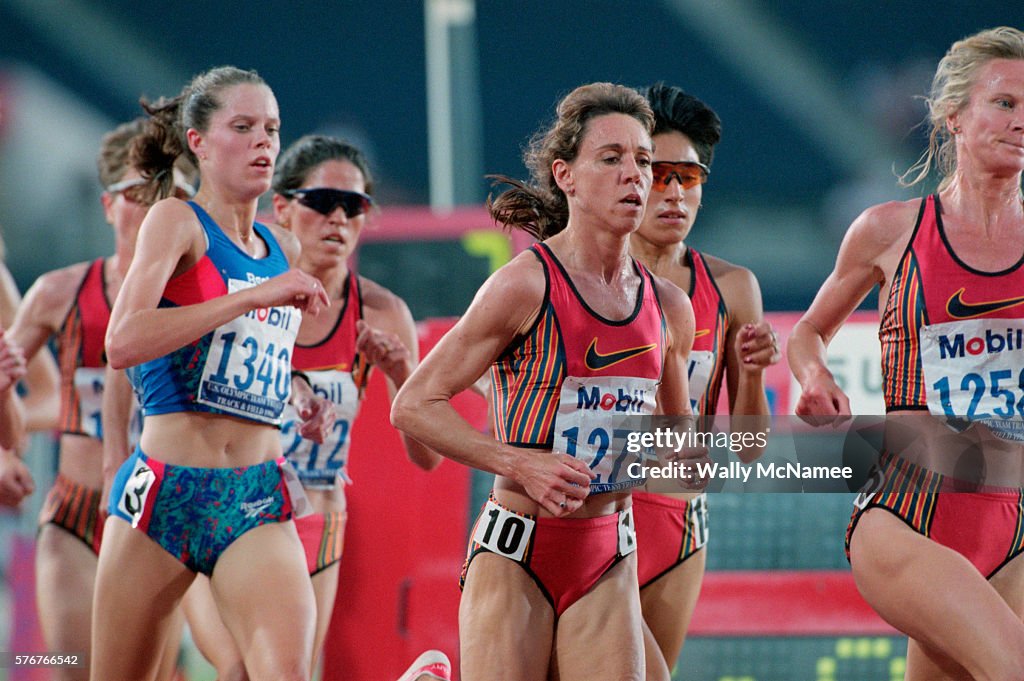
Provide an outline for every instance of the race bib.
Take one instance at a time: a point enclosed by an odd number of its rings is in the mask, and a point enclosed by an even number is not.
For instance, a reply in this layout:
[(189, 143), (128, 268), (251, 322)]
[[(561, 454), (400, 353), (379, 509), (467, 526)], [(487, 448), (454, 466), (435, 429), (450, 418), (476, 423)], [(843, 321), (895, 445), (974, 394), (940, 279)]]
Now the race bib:
[(101, 367), (80, 367), (74, 371), (74, 387), (78, 396), (80, 429), (84, 434), (97, 439), (102, 439), (102, 404), (105, 376), (105, 369)]
[(634, 552), (637, 546), (636, 541), (635, 526), (633, 520), (633, 513), (632, 508), (630, 508), (618, 513), (618, 538), (617, 551), (620, 556), (625, 556)]
[[(102, 404), (105, 385), (105, 368), (99, 367), (78, 367), (74, 373), (74, 384), (79, 401), (80, 427), (82, 432), (90, 437), (103, 440), (102, 420)], [(129, 425), (128, 438), (129, 448), (133, 449), (141, 436), (142, 420), (142, 412), (133, 390), (132, 409)]]
[(280, 466), (283, 481), (288, 492), (292, 508), (293, 518), (297, 519), (311, 515), (313, 512), (312, 505), (305, 493), (303, 485), (291, 464), (287, 461), (281, 461)]
[(643, 426), (642, 417), (651, 415), (655, 410), (657, 380), (631, 377), (567, 377), (563, 382), (555, 423), (554, 450), (574, 457), (586, 463), (598, 476), (590, 483), (591, 494), (630, 488), (642, 484), (643, 480), (627, 476), (628, 464), (641, 461), (642, 453), (631, 453), (628, 448), (629, 435)]
[(495, 553), (516, 561), (522, 561), (527, 549), (535, 527), (535, 521), (503, 508), (491, 500), (488, 500), (474, 532), (473, 541), (487, 549)]
[(691, 351), (689, 356), (688, 375), (688, 385), (691, 405), (694, 415), (699, 414), (698, 404), (708, 388), (714, 363), (714, 353), (710, 351)]
[(301, 437), (297, 431), (301, 422), (294, 407), (290, 404), (285, 408), (281, 432), (283, 453), (295, 467), (298, 476), (306, 486), (320, 489), (333, 488), (339, 475), (345, 483), (351, 483), (346, 471), (351, 427), (359, 408), (359, 392), (349, 371), (326, 370), (305, 372), (315, 393), (334, 403), (336, 419), (330, 433), (322, 444)]
[(142, 460), (136, 462), (132, 473), (126, 482), (118, 502), (118, 509), (130, 518), (133, 528), (137, 526), (143, 514), (148, 496), (153, 488), (156, 481), (156, 473)]
[[(253, 310), (215, 329), (197, 392), (197, 402), (227, 413), (276, 425), (280, 423), (282, 413), (290, 395), (291, 355), (301, 320), (301, 312), (294, 307), (284, 306)], [(254, 286), (255, 282), (228, 279), (228, 292), (232, 293)]]
[(1024, 441), (1024, 330), (1024, 319), (977, 319), (929, 325), (921, 328), (921, 356), (927, 396), (927, 405), (930, 413), (962, 420), (982, 422), (1001, 438), (1014, 441)]

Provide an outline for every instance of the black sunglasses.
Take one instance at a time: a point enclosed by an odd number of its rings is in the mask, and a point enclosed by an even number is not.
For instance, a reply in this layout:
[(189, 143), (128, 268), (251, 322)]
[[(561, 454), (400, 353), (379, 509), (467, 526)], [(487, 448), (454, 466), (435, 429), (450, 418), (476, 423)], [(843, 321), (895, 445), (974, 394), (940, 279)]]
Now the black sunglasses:
[(348, 218), (353, 218), (368, 212), (373, 203), (372, 198), (368, 195), (360, 192), (330, 188), (308, 188), (302, 189), (286, 190), (280, 193), (287, 198), (295, 198), (303, 205), (325, 216), (329, 215), (340, 206)]

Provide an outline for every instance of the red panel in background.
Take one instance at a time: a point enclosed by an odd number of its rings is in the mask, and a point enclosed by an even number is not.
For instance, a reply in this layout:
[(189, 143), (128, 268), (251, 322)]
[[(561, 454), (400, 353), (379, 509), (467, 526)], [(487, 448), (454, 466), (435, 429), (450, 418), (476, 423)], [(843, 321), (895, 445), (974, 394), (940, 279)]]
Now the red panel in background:
[[(426, 473), (408, 461), (397, 432), (390, 426), (386, 385), (379, 372), (372, 380), (354, 429), (349, 469), (354, 484), (347, 489), (349, 517), (334, 615), (325, 645), (323, 681), (383, 681), (396, 679), (420, 652), (434, 647), (445, 652), (458, 669), (458, 572), (465, 555), (470, 509), (470, 469), (446, 460), (434, 472)], [(452, 403), (475, 427), (483, 428), (486, 417), (485, 400), (474, 394), (461, 394)], [(451, 326), (452, 320), (433, 320), (420, 325), (420, 355), (424, 355)]]
[[(11, 618), (12, 627), (8, 647), (8, 651), (26, 654), (43, 654), (48, 652), (42, 638), (35, 601), (35, 537), (25, 537), (13, 534), (11, 540), (9, 564), (6, 571), (12, 601)], [(48, 670), (42, 667), (16, 666), (9, 669), (9, 681), (47, 681), (50, 677)], [(63, 651), (80, 653), (85, 651)]]
[(690, 636), (807, 636), (900, 635), (897, 631), (881, 619), (864, 600), (858, 591), (850, 570), (821, 570), (817, 571), (709, 571), (704, 578), (700, 595), (688, 632)]

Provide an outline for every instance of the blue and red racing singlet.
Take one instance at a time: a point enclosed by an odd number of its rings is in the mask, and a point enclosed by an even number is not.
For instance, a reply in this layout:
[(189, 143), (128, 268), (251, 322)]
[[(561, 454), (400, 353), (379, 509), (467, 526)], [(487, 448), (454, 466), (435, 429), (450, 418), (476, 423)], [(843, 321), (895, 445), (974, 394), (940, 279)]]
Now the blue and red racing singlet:
[(351, 270), (345, 284), (342, 299), (343, 308), (334, 327), (325, 339), (313, 345), (296, 344), (292, 362), (293, 367), (304, 372), (309, 379), (314, 392), (334, 403), (336, 418), (331, 432), (322, 444), (303, 438), (297, 432), (298, 414), (292, 405), (286, 407), (282, 429), (282, 444), (286, 457), (294, 466), (304, 486), (316, 489), (334, 488), (339, 476), (346, 484), (351, 482), (347, 474), (347, 462), (352, 425), (358, 412), (371, 367), (355, 349), (357, 333), (356, 324), (362, 317), (362, 302), (358, 276)]
[(634, 262), (640, 279), (634, 311), (624, 320), (608, 320), (591, 309), (579, 294), (565, 269), (545, 244), (534, 245), (531, 250), (543, 265), (546, 281), (546, 295), (537, 319), (528, 333), (505, 350), (491, 369), (497, 439), (518, 446), (544, 448), (566, 453), (587, 463), (599, 475), (591, 484), (591, 493), (614, 491), (642, 484), (643, 480), (626, 475), (625, 433), (640, 426), (639, 417), (652, 415), (656, 406), (656, 391), (661, 378), (666, 341), (665, 322), (650, 272)]
[[(301, 312), (290, 305), (253, 310), (217, 328), (191, 343), (164, 356), (132, 368), (129, 373), (146, 415), (188, 411), (200, 411), (229, 415), (277, 425), (290, 395), (291, 365), (293, 346), (301, 321)], [(206, 254), (191, 268), (167, 283), (159, 307), (181, 306), (195, 304), (257, 285), (290, 269), (287, 259), (269, 228), (254, 222), (255, 233), (267, 244), (268, 255), (257, 260), (235, 245), (198, 204), (189, 202), (198, 217), (208, 243)]]

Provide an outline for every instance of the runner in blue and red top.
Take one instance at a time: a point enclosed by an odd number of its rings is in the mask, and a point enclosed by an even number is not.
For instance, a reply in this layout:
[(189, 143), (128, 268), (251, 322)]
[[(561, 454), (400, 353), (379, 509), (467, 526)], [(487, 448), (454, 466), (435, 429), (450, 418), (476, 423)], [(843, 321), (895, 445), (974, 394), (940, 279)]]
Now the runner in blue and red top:
[[(528, 185), (517, 181), (491, 203), (491, 213), (501, 224), (524, 229), (543, 241), (491, 275), (465, 314), (430, 353), (396, 398), (391, 417), (398, 427), (456, 461), (496, 474), (493, 489), (472, 533), (460, 607), (462, 679), (542, 679), (556, 668), (562, 678), (644, 679), (643, 644), (630, 490), (644, 480), (634, 475), (620, 434), (658, 408), (670, 415), (690, 415), (685, 370), (693, 335), (693, 313), (687, 296), (678, 287), (653, 275), (628, 255), (628, 237), (640, 224), (651, 182), (651, 109), (635, 90), (606, 82), (578, 87), (558, 104), (558, 120), (533, 142), (525, 157), (533, 177)], [(496, 440), (474, 430), (450, 407), (450, 397), (473, 384), (490, 367)]]
[[(698, 215), (716, 144), (720, 141), (721, 125), (718, 116), (703, 102), (675, 87), (658, 84), (645, 90), (655, 116), (653, 172), (653, 185), (643, 222), (630, 239), (631, 252), (658, 275), (668, 279), (690, 294), (696, 322), (693, 348), (689, 356), (688, 378), (691, 403), (696, 414), (714, 416), (723, 382), (727, 385), (729, 410), (736, 430), (762, 430), (768, 426), (768, 405), (763, 383), (763, 370), (781, 358), (771, 325), (764, 321), (759, 284), (750, 270), (697, 251), (686, 243)], [(666, 678), (678, 659), (700, 589), (705, 566), (708, 521), (706, 493), (665, 492), (637, 491), (632, 495), (638, 542), (638, 572), (644, 619), (651, 637), (647, 642), (648, 679)], [(760, 450), (739, 451), (740, 458), (747, 463), (760, 455)]]
[[(145, 120), (141, 118), (117, 127), (103, 138), (98, 161), (99, 176), (104, 188), (101, 200), (106, 218), (114, 229), (115, 255), (71, 265), (42, 275), (27, 292), (10, 333), (31, 358), (43, 350), (48, 339), (55, 338), (60, 376), (59, 457), (57, 476), (41, 509), (36, 554), (37, 601), (43, 635), (49, 650), (87, 650), (90, 642), (93, 583), (106, 513), (101, 500), (103, 480), (103, 436), (101, 410), (105, 384), (106, 353), (103, 346), (112, 306), (133, 253), (139, 228), (151, 202), (137, 192), (144, 181), (128, 161), (130, 144), (143, 133)], [(87, 669), (57, 670), (58, 678), (86, 678)], [(176, 170), (176, 191), (185, 197), (191, 190), (184, 176)]]
[(789, 340), (790, 365), (803, 390), (796, 412), (817, 424), (850, 415), (849, 401), (827, 369), (825, 348), (842, 323), (877, 283), (880, 287), (882, 370), (887, 415), (883, 451), (871, 479), (856, 501), (847, 534), (847, 552), (859, 591), (884, 619), (909, 636), (906, 680), (946, 678), (1024, 679), (1024, 498), (1020, 464), (1024, 451), (1024, 207), (1020, 191), (1024, 162), (1024, 31), (1002, 27), (979, 32), (954, 44), (938, 66), (929, 98), (930, 146), (907, 185), (925, 179), (934, 161), (942, 177), (937, 193), (918, 200), (885, 203), (868, 208), (851, 224), (832, 272)]
[(106, 338), (107, 360), (113, 369), (128, 369), (146, 415), (139, 445), (114, 476), (96, 578), (93, 621), (104, 624), (93, 631), (90, 678), (117, 681), (153, 677), (162, 644), (174, 610), (197, 573), (211, 575), (217, 607), (240, 650), (251, 678), (309, 678), (316, 609), (293, 519), (308, 505), (294, 474), (289, 475), (282, 456), (279, 427), (285, 404), (292, 399), (323, 435), (329, 427), (330, 405), (290, 375), (293, 346), (303, 314), (315, 316), (330, 301), (318, 280), (292, 266), (300, 246), (286, 231), (255, 223), (258, 197), (269, 189), (280, 144), (278, 106), (272, 91), (255, 72), (220, 66), (195, 77), (177, 98), (145, 105), (150, 115), (146, 133), (132, 145), (132, 164), (148, 179), (148, 191), (168, 194), (171, 165), (184, 152), (197, 161), (201, 187), (192, 202), (167, 197), (151, 206), (140, 229), (134, 255), (112, 310)]
[[(313, 659), (318, 659), (335, 604), (347, 513), (344, 487), (352, 482), (347, 472), (350, 435), (373, 366), (383, 373), (392, 396), (419, 362), (416, 328), (406, 303), (382, 286), (357, 274), (348, 261), (371, 214), (374, 183), (366, 157), (357, 148), (338, 138), (314, 135), (300, 138), (281, 154), (273, 179), (275, 220), (294, 234), (302, 247), (298, 267), (323, 282), (333, 304), (322, 315), (303, 317), (291, 361), (296, 374), (318, 395), (334, 404), (334, 413), (323, 441), (311, 440), (299, 409), (287, 407), (282, 418), (281, 443), (285, 457), (292, 463), (309, 499), (312, 513), (295, 521), (316, 598), (316, 624)], [(240, 668), (242, 657), (216, 612), (206, 579), (197, 579), (186, 600), (189, 622), (199, 648), (218, 671), (218, 678), (228, 678)], [(410, 460), (427, 471), (438, 465), (442, 458), (419, 443), (402, 436)]]

